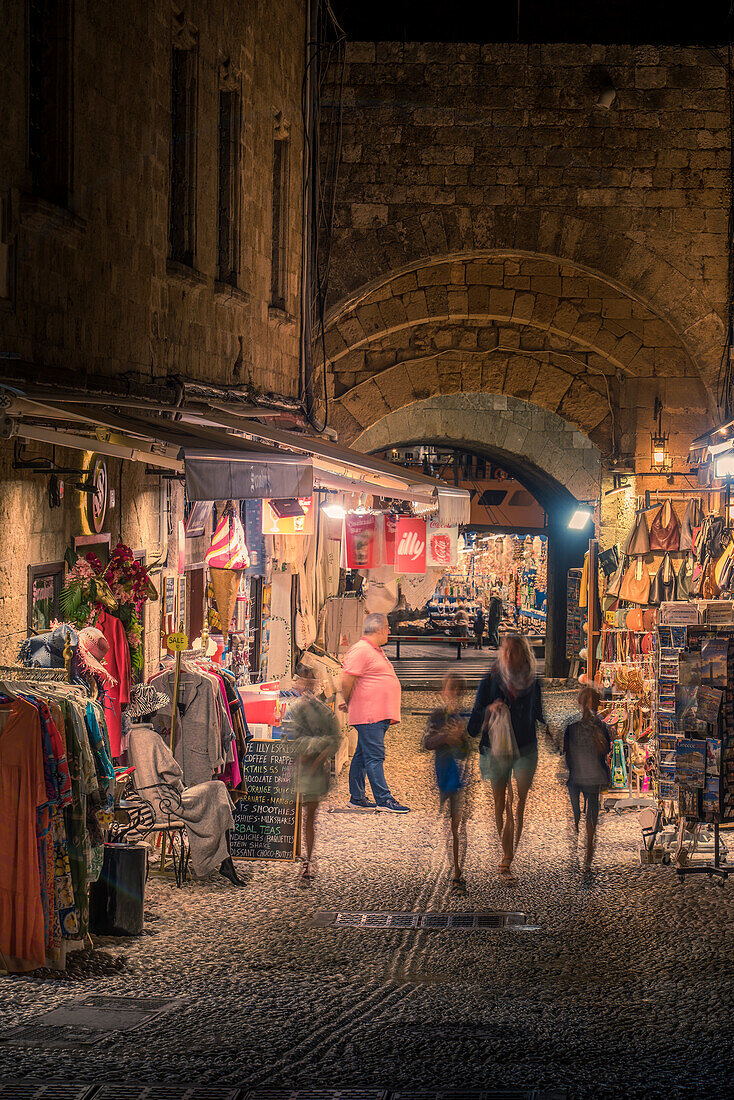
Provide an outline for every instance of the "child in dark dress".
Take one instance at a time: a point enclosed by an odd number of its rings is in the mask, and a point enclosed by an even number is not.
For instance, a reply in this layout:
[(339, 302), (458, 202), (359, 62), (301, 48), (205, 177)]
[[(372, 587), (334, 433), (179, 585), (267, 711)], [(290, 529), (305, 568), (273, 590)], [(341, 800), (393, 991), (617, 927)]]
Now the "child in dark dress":
[(442, 690), (442, 705), (429, 715), (424, 741), (425, 748), (434, 751), (436, 780), (439, 790), (441, 807), (448, 803), (449, 807), (453, 845), (453, 858), (454, 876), (452, 886), (453, 892), (462, 892), (465, 888), (463, 869), (466, 852), (466, 807), (465, 803), (466, 763), (470, 748), (465, 719), (461, 716), (460, 709), (466, 686), (464, 678), (456, 672), (448, 672), (444, 679)]

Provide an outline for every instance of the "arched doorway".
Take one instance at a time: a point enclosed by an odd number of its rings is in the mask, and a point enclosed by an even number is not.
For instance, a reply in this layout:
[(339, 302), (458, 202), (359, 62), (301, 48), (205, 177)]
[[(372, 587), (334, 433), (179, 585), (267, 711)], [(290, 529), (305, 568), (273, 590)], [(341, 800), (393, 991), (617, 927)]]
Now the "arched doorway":
[(358, 449), (372, 453), (406, 446), (416, 441), (468, 449), (500, 465), (530, 491), (546, 512), (548, 521), (546, 675), (559, 676), (567, 674), (566, 645), (566, 586), (568, 569), (582, 564), (590, 533), (569, 531), (568, 522), (579, 501), (595, 501), (599, 494), (602, 459), (598, 448), (578, 429), (555, 414), (515, 398), (497, 394), (463, 393), (437, 396), (409, 404), (376, 420), (353, 441)]

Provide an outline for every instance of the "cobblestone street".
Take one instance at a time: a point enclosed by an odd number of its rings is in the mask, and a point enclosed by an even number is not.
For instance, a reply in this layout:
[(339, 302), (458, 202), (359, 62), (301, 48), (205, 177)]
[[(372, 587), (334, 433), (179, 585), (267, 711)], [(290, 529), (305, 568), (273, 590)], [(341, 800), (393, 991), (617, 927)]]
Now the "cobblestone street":
[[(0, 1078), (230, 1083), (245, 1087), (509, 1088), (523, 1086), (567, 1088), (569, 1096), (719, 1096), (728, 1095), (734, 974), (732, 890), (694, 879), (681, 887), (669, 867), (640, 867), (637, 815), (602, 814), (595, 876), (585, 882), (572, 843), (566, 792), (557, 779), (559, 757), (544, 745), (528, 808), (524, 838), (516, 862), (517, 888), (502, 887), (496, 872), (498, 854), (489, 798), (477, 780), (472, 787), (465, 897), (451, 896), (446, 821), (439, 821), (430, 755), (419, 751), (428, 696), (404, 696), (405, 722), (388, 736), (387, 773), (396, 797), (414, 809), (408, 816), (340, 812), (347, 800), (346, 770), (320, 819), (316, 881), (309, 890), (299, 889), (294, 865), (256, 864), (244, 890), (214, 879), (181, 889), (153, 876), (148, 886), (146, 932), (138, 941), (104, 941), (103, 951), (126, 957), (123, 968), (80, 979), (3, 979), (0, 1014), (3, 1031), (85, 993), (180, 997), (179, 1004), (144, 1029), (111, 1036), (95, 1048), (0, 1046)], [(519, 909), (536, 931), (368, 931), (314, 926), (319, 910), (437, 910), (460, 909)]]

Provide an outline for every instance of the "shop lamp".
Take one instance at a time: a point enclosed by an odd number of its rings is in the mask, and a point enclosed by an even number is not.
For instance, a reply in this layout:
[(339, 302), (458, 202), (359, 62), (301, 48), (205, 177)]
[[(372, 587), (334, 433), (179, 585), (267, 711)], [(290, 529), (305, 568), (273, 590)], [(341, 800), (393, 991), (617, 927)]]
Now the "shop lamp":
[(714, 467), (715, 477), (724, 479), (734, 476), (734, 451), (729, 451), (719, 455), (715, 458)]
[(322, 511), (329, 519), (344, 519), (346, 515), (346, 511), (342, 505), (336, 502), (331, 503), (326, 503), (321, 506)]
[(664, 472), (669, 470), (671, 466), (669, 447), (669, 433), (662, 432), (662, 413), (663, 407), (659, 397), (655, 399), (654, 414), (658, 419), (657, 432), (651, 432), (651, 470), (658, 472)]
[(585, 528), (591, 518), (592, 513), (588, 508), (582, 507), (578, 507), (574, 512), (568, 522), (568, 529), (581, 531)]

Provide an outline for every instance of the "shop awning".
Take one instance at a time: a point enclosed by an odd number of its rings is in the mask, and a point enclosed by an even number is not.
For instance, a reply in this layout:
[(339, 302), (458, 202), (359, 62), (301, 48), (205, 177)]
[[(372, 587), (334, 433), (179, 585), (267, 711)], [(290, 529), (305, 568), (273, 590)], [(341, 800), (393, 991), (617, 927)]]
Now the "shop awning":
[(153, 419), (138, 407), (123, 411), (50, 399), (28, 396), (16, 390), (9, 411), (17, 436), (77, 448), (88, 449), (185, 473), (189, 498), (195, 500), (309, 496), (316, 488), (337, 490), (421, 503), (448, 525), (468, 524), (470, 517), (470, 493), (385, 461), (322, 439), (255, 423), (222, 406), (172, 407), (169, 416), (159, 414)]
[(301, 456), (287, 454), (277, 455), (252, 453), (245, 456), (235, 455), (230, 449), (217, 453), (184, 451), (184, 463), (187, 495), (191, 501), (238, 500), (260, 498), (295, 498), (312, 496), (314, 483), (312, 463)]

